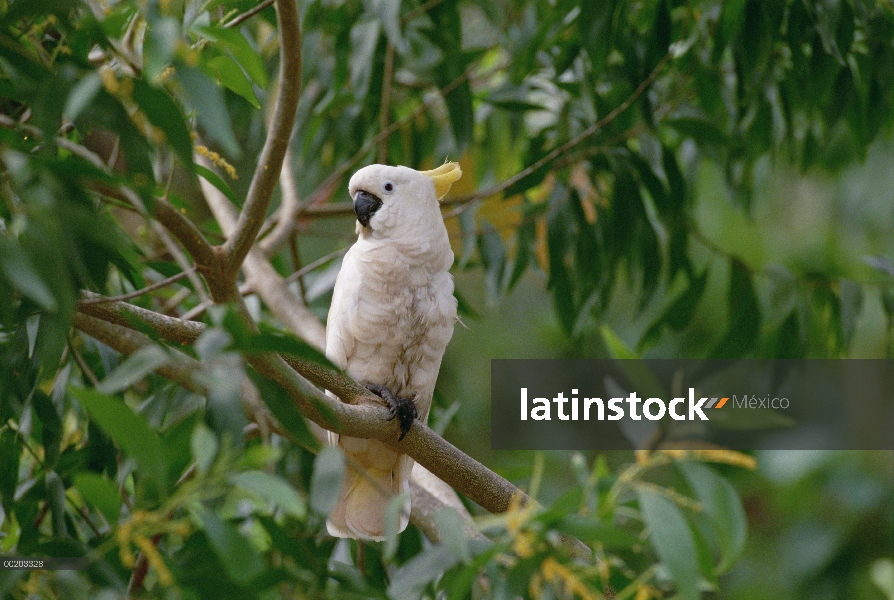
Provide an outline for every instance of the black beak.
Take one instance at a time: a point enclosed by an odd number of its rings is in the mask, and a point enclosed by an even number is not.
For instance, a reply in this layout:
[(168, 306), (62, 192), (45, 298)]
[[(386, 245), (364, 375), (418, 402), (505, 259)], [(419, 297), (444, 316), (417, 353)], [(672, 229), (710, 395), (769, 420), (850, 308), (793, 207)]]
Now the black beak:
[(354, 209), (358, 220), (364, 227), (368, 227), (371, 219), (375, 213), (383, 204), (381, 200), (376, 196), (365, 191), (361, 190), (354, 195), (353, 202)]

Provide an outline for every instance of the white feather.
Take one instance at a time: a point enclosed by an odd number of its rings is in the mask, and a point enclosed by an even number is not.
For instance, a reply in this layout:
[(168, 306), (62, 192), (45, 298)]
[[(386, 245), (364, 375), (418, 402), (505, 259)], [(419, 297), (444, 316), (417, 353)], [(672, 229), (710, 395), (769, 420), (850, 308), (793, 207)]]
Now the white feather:
[[(326, 356), (360, 383), (386, 385), (396, 397), (414, 399), (421, 422), (426, 422), (443, 353), (452, 335), (457, 315), (450, 267), (454, 260), (431, 177), (409, 168), (372, 165), (358, 171), (348, 184), (352, 198), (360, 189), (380, 198), (383, 203), (365, 228), (358, 224), (359, 239), (346, 255), (336, 281), (327, 324)], [(339, 445), (365, 475), (349, 466), (339, 501), (326, 524), (330, 533), (334, 536), (384, 540), (384, 511), (391, 497), (404, 492), (414, 462), (378, 441), (341, 437), (331, 433), (330, 442)], [(406, 527), (410, 508), (406, 506), (399, 523), (399, 531)], [(392, 193), (386, 192), (385, 183), (391, 183)]]

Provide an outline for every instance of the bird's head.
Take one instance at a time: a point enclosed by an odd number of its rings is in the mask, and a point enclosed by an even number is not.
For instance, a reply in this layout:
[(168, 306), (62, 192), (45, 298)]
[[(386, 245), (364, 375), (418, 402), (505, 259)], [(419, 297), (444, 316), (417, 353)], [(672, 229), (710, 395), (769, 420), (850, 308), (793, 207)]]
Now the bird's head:
[(438, 201), (446, 194), (453, 183), (461, 177), (462, 171), (457, 163), (449, 162), (433, 170), (419, 171), (403, 166), (370, 165), (359, 170), (350, 178), (349, 189), (358, 222), (358, 231), (361, 235), (368, 234), (384, 237), (407, 237), (415, 235), (424, 235), (434, 227), (443, 227)]

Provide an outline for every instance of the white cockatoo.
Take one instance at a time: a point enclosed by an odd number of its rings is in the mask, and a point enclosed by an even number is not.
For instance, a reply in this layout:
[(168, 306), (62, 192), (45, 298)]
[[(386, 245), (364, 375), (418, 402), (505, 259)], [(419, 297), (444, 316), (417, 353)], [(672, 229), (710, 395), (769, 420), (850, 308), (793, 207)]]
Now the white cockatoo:
[[(436, 169), (422, 172), (402, 166), (370, 165), (353, 174), (348, 186), (357, 218), (358, 241), (348, 250), (336, 281), (326, 329), (326, 356), (356, 380), (384, 399), (401, 425), (401, 440), (416, 418), (426, 422), (441, 361), (457, 320), (457, 303), (450, 269), (454, 258), (438, 203), (462, 173), (458, 163), (447, 163)], [(330, 443), (339, 445), (350, 459), (338, 501), (326, 524), (332, 536), (372, 540), (384, 540), (384, 512), (390, 498), (407, 491), (413, 460), (379, 441), (329, 434)], [(398, 532), (405, 528), (409, 518), (409, 499), (399, 517)]]

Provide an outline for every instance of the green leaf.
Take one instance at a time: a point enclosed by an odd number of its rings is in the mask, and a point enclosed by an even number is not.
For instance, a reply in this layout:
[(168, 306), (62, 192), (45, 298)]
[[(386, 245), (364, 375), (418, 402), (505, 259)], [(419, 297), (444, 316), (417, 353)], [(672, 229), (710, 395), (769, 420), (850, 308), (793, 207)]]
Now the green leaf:
[(716, 533), (720, 548), (721, 559), (717, 569), (720, 573), (728, 571), (744, 548), (747, 536), (747, 518), (738, 495), (732, 484), (709, 467), (695, 462), (680, 462), (676, 465), (682, 472), (708, 516)]
[(217, 81), (235, 93), (246, 99), (250, 104), (256, 108), (261, 108), (260, 103), (255, 94), (254, 89), (242, 70), (239, 66), (233, 59), (226, 55), (219, 55), (203, 63), (207, 68), (207, 72), (215, 77)]
[(328, 515), (335, 506), (342, 487), (345, 469), (345, 456), (338, 446), (327, 446), (319, 453), (314, 462), (314, 469), (311, 482), (310, 505), (313, 510), (322, 515)]
[(135, 413), (119, 399), (91, 390), (69, 386), (69, 393), (86, 409), (90, 416), (115, 442), (122, 450), (133, 457), (141, 468), (141, 475), (145, 476), (149, 484), (161, 491), (166, 489), (166, 469), (163, 450), (160, 438), (144, 419)]
[(482, 232), (478, 237), (478, 249), (485, 271), (485, 280), (490, 299), (494, 302), (500, 297), (502, 290), (502, 283), (506, 262), (506, 253), (505, 244), (500, 233), (488, 222), (482, 218), (481, 223)]
[(13, 243), (4, 236), (0, 236), (0, 266), (8, 281), (23, 294), (35, 302), (42, 308), (54, 313), (58, 308), (57, 300), (36, 270), (31, 260), (17, 244)]
[(264, 571), (264, 564), (258, 551), (232, 524), (222, 519), (214, 512), (203, 507), (198, 507), (195, 512), (198, 522), (204, 530), (214, 551), (230, 578), (240, 586), (246, 587)]
[(231, 483), (247, 491), (254, 493), (275, 504), (284, 512), (302, 521), (306, 516), (307, 510), (306, 504), (294, 489), (280, 477), (258, 470), (252, 470), (234, 474), (229, 477)]
[(442, 543), (453, 552), (456, 557), (464, 564), (469, 564), (472, 559), (472, 555), (469, 543), (469, 539), (466, 537), (464, 523), (462, 519), (455, 509), (449, 507), (445, 507), (438, 510), (434, 513), (435, 522), (441, 537)]
[(400, 54), (404, 54), (409, 50), (409, 46), (401, 30), (401, 17), (400, 12), (401, 6), (401, 2), (390, 0), (367, 0), (371, 10), (377, 15), (385, 32), (389, 42)]
[(193, 167), (196, 173), (209, 182), (230, 200), (235, 205), (241, 207), (241, 202), (239, 201), (230, 187), (226, 182), (214, 172), (202, 165), (194, 164)]
[[(297, 408), (289, 396), (277, 385), (250, 370), (249, 376), (257, 387), (263, 400), (292, 441), (312, 451), (316, 451), (321, 447), (321, 443), (311, 431), (305, 418)], [(333, 413), (332, 418), (336, 419)]]
[(68, 96), (63, 113), (66, 119), (74, 123), (82, 112), (94, 99), (96, 95), (102, 87), (102, 80), (99, 72), (91, 72), (83, 77), (72, 89)]
[(675, 129), (683, 136), (691, 138), (700, 145), (728, 147), (730, 143), (729, 136), (713, 123), (705, 119), (689, 117), (667, 118), (662, 123)]
[(105, 394), (117, 393), (129, 387), (160, 367), (170, 363), (172, 359), (164, 349), (156, 345), (151, 345), (140, 349), (129, 356), (116, 369), (97, 385), (96, 390)]
[(17, 438), (18, 434), (14, 431), (10, 429), (5, 429), (0, 432), (0, 464), (4, 465), (0, 472), (0, 502), (5, 505), (9, 505), (13, 501), (19, 475), (19, 467), (22, 447)]
[(180, 22), (174, 17), (156, 17), (149, 22), (143, 46), (143, 76), (150, 80), (155, 80), (170, 63), (175, 54), (177, 45), (182, 40)]
[(516, 251), (511, 271), (507, 285), (508, 290), (512, 290), (521, 279), (527, 269), (528, 265), (533, 261), (536, 266), (536, 221), (532, 219), (521, 224), (516, 235)]
[(225, 152), (233, 158), (241, 157), (241, 149), (233, 131), (230, 116), (220, 87), (210, 79), (199, 69), (179, 65), (174, 75), (180, 82), (199, 123), (213, 140), (221, 144)]
[(602, 522), (596, 517), (577, 515), (570, 515), (565, 519), (554, 525), (554, 529), (590, 544), (599, 544), (610, 549), (628, 549), (639, 545), (643, 542), (638, 536), (630, 531)]
[(118, 522), (122, 502), (121, 495), (115, 483), (96, 473), (86, 471), (78, 473), (74, 476), (74, 484), (86, 502), (93, 506), (101, 512), (109, 524), (113, 525)]
[(849, 345), (853, 337), (856, 327), (857, 320), (863, 307), (863, 288), (857, 283), (848, 279), (841, 279), (839, 282), (839, 290), (841, 317), (841, 335), (842, 343), (845, 348)]
[(600, 329), (601, 335), (611, 357), (617, 359), (638, 359), (641, 357), (626, 345), (614, 332), (608, 325), (603, 325)]
[(398, 527), (400, 519), (401, 513), (406, 508), (409, 494), (403, 493), (390, 498), (384, 512), (383, 522), (385, 533), (385, 540), (383, 550), (383, 557), (390, 561), (394, 556), (398, 549), (399, 535)]
[(751, 350), (757, 342), (760, 331), (760, 311), (759, 304), (753, 284), (751, 272), (747, 265), (734, 258), (731, 263), (730, 285), (728, 295), (729, 317), (729, 327), (726, 334), (710, 353), (709, 358), (737, 358), (741, 357)]
[(658, 340), (665, 325), (676, 331), (682, 331), (689, 323), (704, 292), (707, 280), (708, 271), (706, 268), (701, 274), (690, 280), (689, 285), (684, 291), (677, 296), (654, 323), (646, 330), (638, 346), (640, 353)]
[(268, 85), (267, 73), (261, 58), (242, 34), (238, 30), (219, 27), (205, 26), (197, 26), (192, 29), (212, 40), (223, 49), (229, 51), (235, 61), (245, 72), (254, 83), (263, 88)]
[(361, 101), (365, 98), (369, 90), (380, 32), (380, 23), (374, 19), (359, 22), (352, 27), (350, 35), (351, 46), (350, 65), (350, 79), (352, 92), (356, 100)]
[(41, 435), (44, 452), (44, 468), (49, 469), (54, 468), (59, 456), (63, 433), (62, 421), (56, 408), (49, 396), (39, 389), (34, 391), (32, 402), (35, 413), (41, 422)]
[(46, 498), (50, 509), (53, 534), (56, 537), (68, 537), (69, 533), (66, 526), (66, 489), (64, 483), (59, 475), (54, 471), (50, 470), (45, 473)]
[(147, 81), (136, 78), (133, 82), (133, 98), (152, 124), (162, 131), (171, 147), (179, 156), (184, 166), (188, 168), (193, 164), (192, 155), (192, 141), (188, 127), (178, 105), (173, 100), (164, 90), (150, 85)]
[(208, 426), (202, 423), (194, 428), (190, 440), (191, 455), (195, 463), (199, 473), (208, 473), (219, 451), (219, 443), (217, 438)]
[(699, 581), (700, 577), (698, 557), (693, 533), (684, 514), (678, 506), (664, 495), (647, 488), (641, 488), (638, 492), (639, 501), (645, 523), (649, 531), (649, 538), (661, 561), (667, 568), (676, 583), (679, 597), (683, 600), (699, 600)]
[(465, 268), (470, 262), (473, 259), (477, 244), (477, 222), (475, 218), (475, 213), (472, 209), (460, 213), (458, 217), (458, 221), (462, 238), (462, 251), (457, 265), (461, 269)]
[(441, 576), (449, 569), (459, 564), (460, 560), (449, 547), (441, 545), (436, 545), (426, 550), (399, 568), (394, 576), (388, 589), (389, 598), (422, 598), (424, 591), (428, 584)]
[[(449, 93), (444, 96), (444, 100), (447, 107), (451, 126), (457, 145), (460, 150), (472, 143), (474, 135), (474, 112), (471, 87), (467, 80), (452, 89)], [(442, 82), (442, 87), (453, 81)]]
[(578, 17), (581, 40), (590, 58), (592, 72), (597, 75), (601, 74), (613, 44), (619, 3), (615, 0), (593, 4), (586, 0), (582, 0)]

